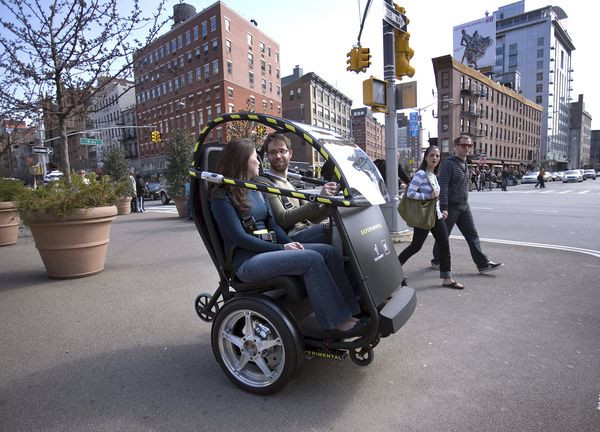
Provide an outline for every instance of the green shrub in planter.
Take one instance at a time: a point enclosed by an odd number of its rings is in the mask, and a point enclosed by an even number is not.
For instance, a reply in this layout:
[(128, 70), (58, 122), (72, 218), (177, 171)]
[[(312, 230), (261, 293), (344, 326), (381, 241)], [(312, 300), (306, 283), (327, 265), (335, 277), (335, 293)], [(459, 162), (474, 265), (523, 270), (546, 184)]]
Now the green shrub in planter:
[(129, 165), (125, 157), (125, 153), (121, 148), (113, 147), (105, 152), (103, 156), (103, 168), (104, 174), (108, 175), (114, 184), (116, 194), (120, 197), (133, 197), (135, 194), (129, 179), (130, 173)]
[(180, 129), (175, 129), (171, 135), (165, 150), (167, 166), (165, 175), (167, 182), (168, 193), (172, 198), (177, 197), (183, 197), (185, 185), (189, 177), (189, 168), (192, 161), (194, 141), (193, 137), (188, 131)]
[(53, 215), (63, 219), (74, 210), (110, 206), (114, 205), (118, 199), (114, 185), (108, 176), (100, 178), (94, 173), (88, 175), (90, 181), (87, 185), (77, 176), (71, 177), (71, 185), (68, 185), (64, 179), (53, 181), (34, 190), (29, 190), (17, 197), (16, 203), (23, 220), (27, 223), (35, 212)]
[(25, 193), (28, 189), (21, 181), (10, 179), (0, 179), (0, 202), (10, 202), (15, 201), (21, 194)]

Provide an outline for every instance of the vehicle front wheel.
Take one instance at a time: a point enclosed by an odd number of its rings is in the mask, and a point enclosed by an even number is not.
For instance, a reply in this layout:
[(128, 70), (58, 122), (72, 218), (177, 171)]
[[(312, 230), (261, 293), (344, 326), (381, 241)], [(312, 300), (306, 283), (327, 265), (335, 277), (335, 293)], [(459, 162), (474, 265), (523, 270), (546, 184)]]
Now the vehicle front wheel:
[(160, 194), (160, 198), (163, 205), (165, 205), (169, 204), (170, 200), (170, 199), (165, 192), (161, 192)]
[(229, 301), (218, 313), (212, 325), (212, 346), (215, 357), (224, 372), (231, 381), (244, 390), (253, 393), (263, 395), (275, 393), (287, 385), (301, 364), (303, 356), (302, 339), (289, 317), (277, 306), (268, 300), (247, 297)]

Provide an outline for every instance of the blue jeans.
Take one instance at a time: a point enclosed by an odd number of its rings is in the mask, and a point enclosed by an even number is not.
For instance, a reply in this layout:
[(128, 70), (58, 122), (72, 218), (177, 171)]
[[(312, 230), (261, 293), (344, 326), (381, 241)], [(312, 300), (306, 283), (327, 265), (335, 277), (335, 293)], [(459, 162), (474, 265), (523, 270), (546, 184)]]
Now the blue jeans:
[(318, 223), (320, 224), (314, 224), (290, 236), (294, 241), (302, 243), (330, 243), (330, 236), (328, 228), (325, 224)]
[[(479, 237), (475, 226), (473, 217), (468, 204), (457, 205), (451, 204), (448, 207), (448, 217), (445, 222), (449, 237), (455, 224), (458, 227), (468, 244), (472, 258), (478, 269), (484, 268), (489, 261), (487, 257), (482, 251)], [(440, 262), (440, 252), (438, 242), (436, 241), (433, 248), (433, 262)]]
[[(440, 278), (452, 278), (451, 265), (451, 259), (447, 229), (443, 219), (441, 218), (436, 220), (436, 224), (431, 230), (431, 232), (436, 241), (436, 243), (439, 247), (440, 255)], [(408, 260), (408, 259), (421, 250), (430, 230), (414, 227), (413, 238), (409, 246), (408, 246), (399, 254), (398, 259), (403, 266)]]
[(241, 281), (249, 283), (257, 282), (283, 275), (303, 277), (308, 296), (320, 326), (324, 329), (333, 329), (360, 312), (360, 308), (345, 272), (342, 258), (335, 248), (329, 245), (321, 244), (304, 244), (305, 250), (288, 250), (260, 253), (243, 262), (237, 270), (236, 275)]

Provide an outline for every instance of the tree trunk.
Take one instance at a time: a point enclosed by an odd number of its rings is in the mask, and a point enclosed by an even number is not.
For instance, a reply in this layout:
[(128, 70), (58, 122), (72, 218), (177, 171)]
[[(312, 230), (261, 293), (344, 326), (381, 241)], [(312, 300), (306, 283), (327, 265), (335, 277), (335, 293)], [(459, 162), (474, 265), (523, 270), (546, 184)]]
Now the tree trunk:
[(69, 184), (71, 183), (71, 172), (69, 156), (68, 140), (67, 136), (66, 119), (62, 116), (58, 116), (58, 122), (60, 137), (61, 145), (62, 167), (66, 183)]

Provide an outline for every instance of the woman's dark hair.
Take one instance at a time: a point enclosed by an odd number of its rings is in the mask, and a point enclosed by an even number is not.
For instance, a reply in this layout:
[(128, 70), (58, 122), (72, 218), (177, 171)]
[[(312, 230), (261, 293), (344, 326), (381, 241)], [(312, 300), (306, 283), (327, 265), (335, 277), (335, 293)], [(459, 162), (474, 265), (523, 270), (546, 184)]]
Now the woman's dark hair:
[[(425, 151), (423, 156), (423, 160), (419, 168), (419, 170), (421, 170), (426, 171), (427, 167), (427, 157), (430, 152), (434, 149), (437, 149), (439, 152), (439, 148), (436, 146), (429, 146)], [(440, 160), (436, 166), (434, 168), (433, 173), (437, 175), (439, 168), (441, 164), (441, 151), (440, 154)]]
[[(242, 138), (241, 139), (233, 140), (226, 144), (222, 152), (220, 160), (217, 166), (217, 172), (225, 176), (242, 180), (251, 180), (247, 178), (248, 172), (248, 160), (255, 150), (254, 143), (250, 139)], [(219, 196), (219, 191), (225, 189), (229, 194), (235, 207), (240, 211), (248, 211), (249, 205), (246, 196), (246, 190), (240, 187), (225, 185), (221, 185), (212, 190), (212, 198)]]

